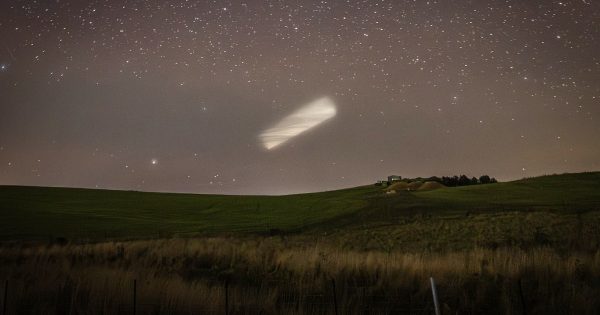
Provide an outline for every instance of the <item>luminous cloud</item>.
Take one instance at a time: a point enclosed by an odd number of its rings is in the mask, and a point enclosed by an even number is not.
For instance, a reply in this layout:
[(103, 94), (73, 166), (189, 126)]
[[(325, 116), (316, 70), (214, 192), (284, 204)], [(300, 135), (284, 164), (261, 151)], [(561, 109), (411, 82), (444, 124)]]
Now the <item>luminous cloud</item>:
[(304, 106), (293, 113), (285, 117), (274, 126), (262, 132), (259, 137), (266, 149), (270, 150), (275, 148), (304, 132), (313, 128), (332, 118), (336, 115), (336, 109), (335, 105), (331, 99), (327, 97), (322, 97)]

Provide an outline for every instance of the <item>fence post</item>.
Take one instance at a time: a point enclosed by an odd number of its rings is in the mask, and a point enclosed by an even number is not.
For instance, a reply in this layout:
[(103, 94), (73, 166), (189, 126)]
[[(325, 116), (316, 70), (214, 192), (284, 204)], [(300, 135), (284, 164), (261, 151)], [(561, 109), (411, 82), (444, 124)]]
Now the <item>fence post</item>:
[(138, 280), (134, 279), (133, 284), (133, 315), (137, 314), (136, 313), (136, 309), (137, 295), (137, 281)]
[(338, 315), (338, 307), (337, 303), (336, 290), (335, 279), (332, 279), (332, 283), (333, 295), (334, 306), (335, 314)]
[(4, 293), (3, 306), (3, 315), (6, 315), (7, 310), (7, 306), (8, 288), (8, 280), (6, 280), (5, 283)]
[(525, 315), (527, 314), (526, 304), (525, 303), (525, 299), (522, 286), (522, 280), (520, 277), (518, 280), (518, 284), (519, 294), (522, 310), (522, 314)]
[(439, 305), (436, 287), (435, 282), (433, 277), (430, 277), (430, 281), (433, 299), (435, 309), (435, 313), (436, 315), (440, 315)]
[(366, 314), (367, 314), (368, 304), (367, 306), (366, 291), (366, 286), (363, 286), (362, 289), (362, 299), (363, 313)]
[(225, 282), (225, 314), (228, 315), (229, 313), (229, 300), (228, 296), (229, 286), (229, 282), (227, 279)]

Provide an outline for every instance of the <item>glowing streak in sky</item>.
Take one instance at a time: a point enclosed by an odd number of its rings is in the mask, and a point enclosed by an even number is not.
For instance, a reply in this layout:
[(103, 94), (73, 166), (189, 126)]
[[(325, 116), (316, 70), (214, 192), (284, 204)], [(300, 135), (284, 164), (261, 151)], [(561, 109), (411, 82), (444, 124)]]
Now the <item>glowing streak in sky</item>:
[(331, 99), (327, 97), (323, 97), (312, 102), (304, 106), (298, 110), (282, 119), (273, 127), (262, 132), (259, 137), (266, 148), (270, 150), (286, 142), (300, 134), (319, 125), (324, 122), (332, 118), (336, 115), (336, 109), (335, 105)]

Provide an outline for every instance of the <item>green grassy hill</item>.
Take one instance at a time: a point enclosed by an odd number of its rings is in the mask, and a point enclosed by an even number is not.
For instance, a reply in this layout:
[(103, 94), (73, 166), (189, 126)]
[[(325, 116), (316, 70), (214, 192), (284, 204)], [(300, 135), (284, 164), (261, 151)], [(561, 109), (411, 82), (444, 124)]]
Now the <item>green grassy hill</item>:
[(431, 191), (405, 192), (369, 199), (369, 206), (348, 216), (336, 219), (337, 227), (329, 231), (329, 237), (335, 237), (337, 243), (347, 248), (422, 251), (459, 250), (477, 247), (495, 247), (514, 246), (521, 247), (550, 246), (563, 250), (597, 250), (600, 246), (600, 172), (544, 176), (503, 183), (445, 188)]
[[(447, 242), (453, 239), (473, 239), (473, 224), (490, 228), (492, 222), (501, 222), (501, 226), (521, 226), (520, 215), (545, 213), (544, 217), (550, 215), (561, 218), (576, 218), (600, 211), (600, 172), (546, 176), (504, 183), (460, 187), (418, 192), (402, 192), (387, 196), (379, 187), (369, 186), (327, 192), (281, 196), (245, 196), (203, 195), (38, 187), (0, 186), (0, 240), (41, 239), (64, 237), (69, 239), (134, 238), (223, 233), (270, 233), (268, 231), (326, 233), (347, 237), (349, 233), (366, 236), (365, 245), (375, 239), (397, 239), (403, 242), (421, 237), (435, 238), (433, 231), (442, 228)], [(503, 215), (511, 218), (502, 221)]]
[(419, 197), (431, 201), (463, 207), (467, 206), (475, 208), (479, 205), (487, 208), (518, 209), (533, 209), (583, 211), (590, 209), (600, 210), (600, 172), (583, 173), (543, 176), (516, 181), (489, 185), (465, 186), (419, 193)]
[(278, 196), (253, 196), (203, 195), (61, 188), (10, 186), (0, 186), (0, 239), (44, 239), (57, 237), (76, 238), (127, 237), (149, 237), (222, 232), (267, 232), (274, 229), (285, 231), (292, 231), (346, 214), (352, 213), (366, 206), (365, 194), (377, 190), (372, 187), (366, 187), (319, 193)]

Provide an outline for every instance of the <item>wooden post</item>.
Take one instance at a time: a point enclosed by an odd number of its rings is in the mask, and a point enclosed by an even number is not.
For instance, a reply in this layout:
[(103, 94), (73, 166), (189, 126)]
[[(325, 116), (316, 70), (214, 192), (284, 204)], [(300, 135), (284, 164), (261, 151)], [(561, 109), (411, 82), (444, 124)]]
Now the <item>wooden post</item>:
[(3, 306), (3, 315), (6, 315), (7, 311), (7, 306), (8, 288), (8, 280), (6, 280), (5, 283), (4, 293)]
[(332, 279), (332, 283), (333, 295), (334, 306), (335, 314), (338, 315), (338, 307), (337, 303), (336, 290), (335, 279)]
[(133, 284), (133, 314), (135, 315), (136, 313), (137, 293), (137, 283), (136, 279), (134, 279)]
[(368, 308), (366, 296), (366, 286), (363, 286), (362, 289), (362, 298), (363, 312), (364, 314), (368, 314), (367, 309), (368, 311)]
[(525, 301), (522, 285), (522, 281), (520, 277), (518, 280), (518, 284), (519, 294), (522, 310), (522, 314), (525, 315), (527, 314), (526, 306)]
[(225, 282), (225, 314), (228, 315), (229, 313), (229, 297), (228, 299), (229, 283), (227, 279)]
[(439, 305), (436, 287), (435, 282), (433, 277), (430, 277), (430, 281), (433, 299), (434, 302), (435, 312), (436, 315), (440, 315)]

